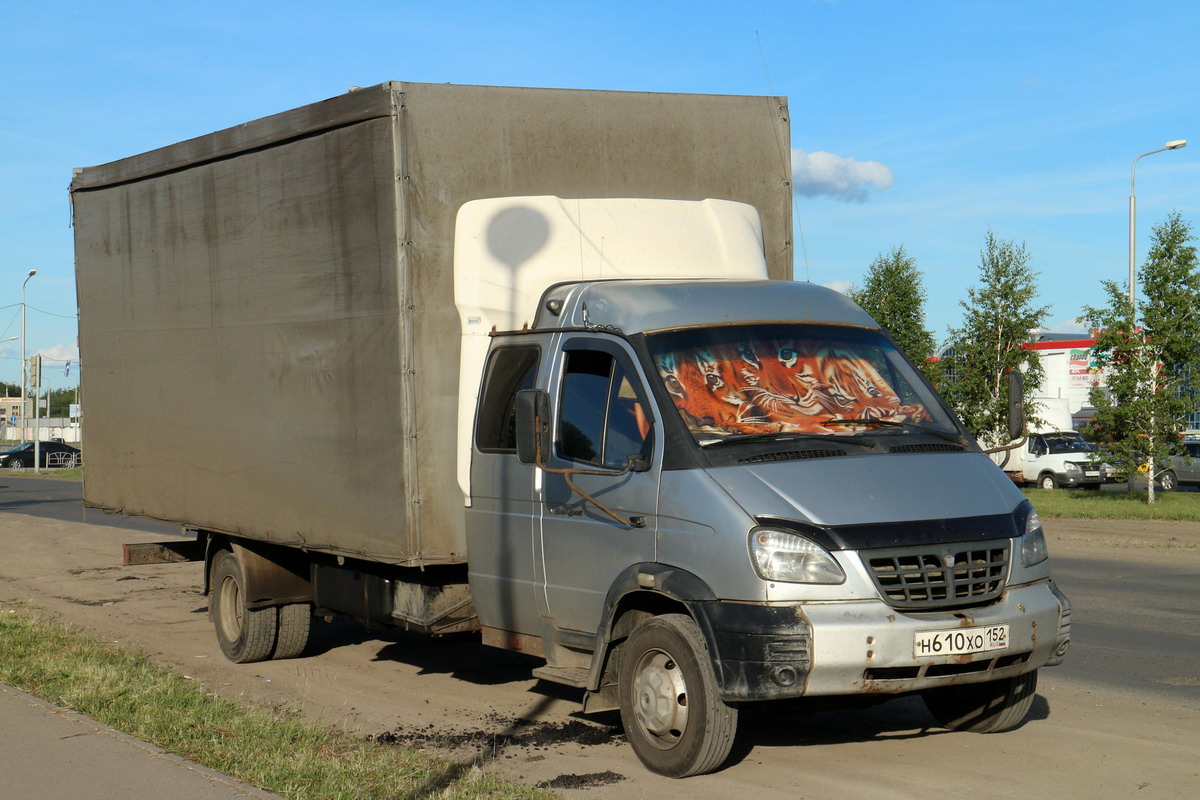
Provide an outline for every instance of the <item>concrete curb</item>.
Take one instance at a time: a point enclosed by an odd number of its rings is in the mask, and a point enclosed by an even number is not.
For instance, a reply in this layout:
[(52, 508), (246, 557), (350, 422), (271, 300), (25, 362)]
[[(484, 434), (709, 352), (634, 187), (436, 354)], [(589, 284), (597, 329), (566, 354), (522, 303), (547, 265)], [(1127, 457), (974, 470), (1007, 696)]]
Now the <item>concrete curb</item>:
[[(64, 721), (73, 727), (86, 729), (70, 735), (57, 737), (59, 741), (91, 733), (98, 733), (118, 743), (118, 758), (123, 762), (128, 759), (127, 768), (130, 774), (145, 775), (144, 765), (156, 762), (170, 764), (169, 771), (179, 768), (211, 782), (214, 796), (225, 798), (254, 798), (258, 800), (282, 800), (279, 796), (236, 780), (227, 775), (161, 749), (149, 743), (105, 725), (80, 713), (61, 707), (4, 683), (0, 683), (0, 703), (16, 698)], [(66, 763), (56, 762), (53, 768), (58, 775), (64, 770), (78, 771), (83, 780), (88, 780), (101, 771), (99, 767), (112, 767), (110, 758), (78, 753)], [(8, 759), (22, 755), (7, 750), (0, 753), (0, 774), (15, 775), (29, 771), (31, 763), (10, 764)], [(178, 796), (175, 791), (166, 791), (151, 784), (145, 786), (147, 798)], [(134, 800), (136, 795), (124, 794), (125, 800)], [(48, 728), (54, 725), (49, 719), (43, 717)], [(22, 734), (34, 733), (27, 727), (22, 729)], [(35, 719), (33, 728), (39, 727)]]

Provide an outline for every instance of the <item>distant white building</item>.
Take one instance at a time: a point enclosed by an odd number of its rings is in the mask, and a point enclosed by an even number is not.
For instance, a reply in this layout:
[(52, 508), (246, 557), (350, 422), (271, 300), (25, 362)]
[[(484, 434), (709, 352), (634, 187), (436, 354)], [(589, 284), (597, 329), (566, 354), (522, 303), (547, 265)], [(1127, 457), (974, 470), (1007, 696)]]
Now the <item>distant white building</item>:
[[(1032, 333), (1031, 340), (1022, 347), (1039, 353), (1046, 377), (1034, 393), (1034, 399), (1043, 401), (1040, 416), (1044, 417), (1050, 427), (1065, 427), (1065, 414), (1069, 413), (1072, 426), (1077, 429), (1087, 424), (1094, 415), (1095, 411), (1088, 396), (1093, 387), (1106, 385), (1106, 374), (1096, 363), (1091, 354), (1096, 336), (1088, 335), (1039, 332)], [(1188, 436), (1200, 434), (1200, 407), (1189, 415), (1185, 432)], [(947, 363), (947, 380), (955, 380), (954, 351), (948, 348), (939, 355)]]
[[(1092, 418), (1095, 410), (1090, 403), (1089, 394), (1093, 386), (1106, 386), (1106, 375), (1092, 357), (1092, 348), (1095, 342), (1095, 336), (1082, 337), (1077, 334), (1038, 333), (1025, 348), (1039, 352), (1045, 372), (1044, 380), (1035, 397), (1064, 401), (1071, 415), (1073, 426), (1079, 429)], [(1200, 407), (1189, 414), (1185, 434), (1200, 433)]]
[(1087, 423), (1095, 411), (1089, 400), (1089, 393), (1093, 387), (1106, 385), (1106, 376), (1091, 356), (1095, 338), (1091, 336), (1084, 338), (1077, 334), (1037, 333), (1033, 341), (1024, 345), (1026, 349), (1038, 352), (1045, 374), (1044, 380), (1035, 393), (1036, 398), (1063, 401), (1071, 416), (1073, 426), (1077, 428)]

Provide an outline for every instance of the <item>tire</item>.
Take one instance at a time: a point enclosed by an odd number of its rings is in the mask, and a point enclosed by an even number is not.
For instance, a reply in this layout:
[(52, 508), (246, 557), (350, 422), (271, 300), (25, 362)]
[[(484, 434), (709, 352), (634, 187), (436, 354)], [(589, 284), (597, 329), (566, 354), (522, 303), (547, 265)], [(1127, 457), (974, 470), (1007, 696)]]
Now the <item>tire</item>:
[(1057, 489), (1059, 485), (1056, 477), (1051, 473), (1045, 473), (1038, 478), (1038, 486), (1039, 488), (1048, 490)]
[(969, 684), (926, 690), (922, 695), (926, 707), (942, 726), (950, 730), (980, 733), (994, 733), (1008, 730), (1020, 724), (1028, 714), (1036, 693), (1037, 670), (1022, 675), (979, 684)]
[(10, 458), (5, 461), (3, 467), (13, 469), (23, 468), (24, 466), (20, 459), (16, 458)]
[(1179, 485), (1177, 477), (1173, 471), (1169, 470), (1160, 474), (1158, 478), (1160, 487), (1163, 492), (1173, 492), (1177, 490)]
[(231, 551), (223, 550), (214, 558), (212, 570), (210, 607), (218, 641), (225, 656), (235, 663), (248, 663), (262, 661), (270, 658), (275, 649), (278, 613), (275, 607), (252, 609), (246, 607), (247, 588), (245, 579), (237, 559)]
[(300, 655), (307, 645), (312, 617), (312, 606), (308, 603), (292, 603), (278, 607), (278, 629), (272, 659), (282, 659), (293, 658)]
[(668, 777), (681, 778), (710, 772), (721, 766), (731, 752), (737, 723), (737, 710), (722, 701), (704, 640), (696, 624), (686, 615), (670, 614), (652, 618), (639, 625), (621, 647), (621, 671), (619, 679), (619, 705), (626, 736), (636, 755), (649, 770)]

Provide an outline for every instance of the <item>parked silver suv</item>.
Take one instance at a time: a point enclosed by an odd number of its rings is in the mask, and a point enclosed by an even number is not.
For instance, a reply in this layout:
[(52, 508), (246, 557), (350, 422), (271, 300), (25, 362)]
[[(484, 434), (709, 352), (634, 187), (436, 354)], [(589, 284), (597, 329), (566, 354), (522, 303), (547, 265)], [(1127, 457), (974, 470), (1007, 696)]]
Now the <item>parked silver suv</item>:
[(1166, 461), (1163, 470), (1157, 474), (1157, 479), (1161, 490), (1169, 492), (1175, 490), (1180, 486), (1200, 486), (1200, 440), (1185, 441), (1186, 456), (1170, 456)]

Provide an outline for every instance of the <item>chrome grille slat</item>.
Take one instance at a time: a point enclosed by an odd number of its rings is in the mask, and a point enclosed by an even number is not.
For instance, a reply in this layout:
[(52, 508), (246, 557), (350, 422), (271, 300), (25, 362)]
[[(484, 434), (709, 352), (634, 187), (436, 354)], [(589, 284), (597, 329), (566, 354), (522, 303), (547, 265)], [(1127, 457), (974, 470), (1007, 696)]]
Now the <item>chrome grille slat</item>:
[[(891, 606), (904, 609), (928, 609), (975, 605), (995, 599), (1002, 593), (1006, 585), (1010, 555), (1010, 539), (968, 545), (957, 544), (881, 549), (864, 551), (867, 567), (880, 593)], [(952, 566), (948, 566), (948, 558), (952, 559)]]

